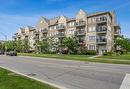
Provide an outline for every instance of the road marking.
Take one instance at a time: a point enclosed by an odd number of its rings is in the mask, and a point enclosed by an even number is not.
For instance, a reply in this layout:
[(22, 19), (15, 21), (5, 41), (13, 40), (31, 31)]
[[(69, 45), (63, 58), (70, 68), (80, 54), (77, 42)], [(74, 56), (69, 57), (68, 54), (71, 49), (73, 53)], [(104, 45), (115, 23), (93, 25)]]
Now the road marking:
[(130, 74), (126, 74), (126, 75), (119, 89), (130, 89)]
[(43, 83), (51, 85), (53, 87), (55, 87), (61, 89), (69, 89), (67, 88), (53, 83), (51, 83), (47, 81), (36, 78), (31, 76), (27, 76), (27, 75), (20, 72), (14, 70), (6, 67), (0, 66), (1, 68), (6, 69), (20, 75), (30, 78)]

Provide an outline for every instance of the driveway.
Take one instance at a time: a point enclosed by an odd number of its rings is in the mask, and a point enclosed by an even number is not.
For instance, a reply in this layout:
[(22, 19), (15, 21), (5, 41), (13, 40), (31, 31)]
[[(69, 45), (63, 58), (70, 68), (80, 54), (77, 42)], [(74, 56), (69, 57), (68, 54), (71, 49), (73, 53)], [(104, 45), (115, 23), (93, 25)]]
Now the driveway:
[(45, 58), (27, 57), (14, 57), (4, 56), (0, 56), (0, 66), (22, 73), (35, 78), (49, 82), (57, 85), (62, 86), (69, 89), (119, 89), (122, 83), (122, 82), (126, 75), (126, 73), (130, 74), (130, 65), (111, 64), (95, 63), (85, 62), (71, 61), (65, 60), (61, 60), (49, 58)]

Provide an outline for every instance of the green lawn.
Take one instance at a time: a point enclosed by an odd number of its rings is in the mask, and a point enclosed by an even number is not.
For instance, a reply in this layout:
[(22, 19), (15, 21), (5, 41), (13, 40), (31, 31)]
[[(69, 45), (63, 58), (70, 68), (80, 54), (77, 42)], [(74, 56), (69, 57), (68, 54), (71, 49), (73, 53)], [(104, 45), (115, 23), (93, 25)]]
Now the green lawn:
[(118, 55), (110, 56), (101, 56), (97, 58), (99, 58), (112, 59), (125, 60), (130, 60), (130, 53), (123, 55), (116, 56)]
[(40, 82), (27, 78), (11, 72), (4, 69), (0, 68), (0, 89), (58, 89), (50, 86), (51, 85), (44, 84)]
[(97, 59), (98, 58), (93, 59), (89, 58), (91, 56), (81, 55), (70, 55), (56, 54), (40, 54), (26, 53), (18, 53), (19, 56), (28, 56), (37, 57), (50, 58), (54, 58), (59, 59), (63, 60), (61, 59), (70, 60), (83, 61), (93, 62), (106, 63), (120, 64), (130, 64), (130, 61), (124, 60), (114, 60), (116, 59), (112, 60), (100, 58), (102, 59), (99, 58)]
[(18, 55), (23, 56), (29, 56), (38, 57), (51, 58), (64, 59), (73, 60), (71, 59), (76, 60), (84, 61), (89, 57), (91, 56), (83, 55), (72, 55), (58, 54), (41, 54), (27, 53), (18, 53)]

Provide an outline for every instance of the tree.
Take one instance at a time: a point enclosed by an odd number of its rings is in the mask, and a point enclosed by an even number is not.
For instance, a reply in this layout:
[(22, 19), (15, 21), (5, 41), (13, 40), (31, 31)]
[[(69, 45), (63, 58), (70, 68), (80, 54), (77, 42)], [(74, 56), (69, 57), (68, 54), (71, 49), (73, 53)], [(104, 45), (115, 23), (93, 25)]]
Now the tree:
[[(55, 38), (52, 37), (48, 39), (49, 49), (49, 51), (57, 52), (59, 48), (59, 43), (56, 39), (55, 41)], [(54, 48), (56, 49), (53, 49)]]
[(68, 48), (69, 52), (74, 52), (75, 51), (77, 46), (77, 42), (75, 37), (67, 37), (63, 39), (63, 41), (64, 47)]
[(5, 42), (1, 44), (1, 45), (2, 48), (0, 48), (6, 51), (14, 51), (15, 49), (15, 41), (5, 41)]
[(40, 52), (44, 53), (48, 52), (49, 44), (47, 40), (42, 40), (44, 41), (39, 41), (38, 44)]
[(17, 40), (16, 42), (15, 40), (15, 48), (17, 52), (23, 52), (23, 48), (22, 41), (21, 40)]
[(29, 52), (30, 47), (28, 39), (24, 39), (22, 42), (22, 46), (23, 52)]
[(125, 39), (122, 35), (121, 37), (117, 37), (115, 41), (115, 48), (119, 48), (120, 46), (120, 49), (128, 51), (130, 51), (130, 39), (126, 38)]
[(0, 42), (0, 50), (5, 50), (5, 47), (4, 42)]

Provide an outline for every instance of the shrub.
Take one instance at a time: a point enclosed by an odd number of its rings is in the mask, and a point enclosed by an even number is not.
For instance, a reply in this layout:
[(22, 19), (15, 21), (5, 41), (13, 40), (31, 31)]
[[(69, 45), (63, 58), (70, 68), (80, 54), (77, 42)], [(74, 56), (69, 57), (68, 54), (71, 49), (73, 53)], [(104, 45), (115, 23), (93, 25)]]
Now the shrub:
[(103, 55), (106, 56), (111, 56), (115, 53), (113, 52), (104, 52)]
[(94, 50), (86, 50), (86, 53), (84, 54), (89, 55), (96, 55), (96, 51)]
[(129, 53), (126, 51), (128, 50), (120, 50), (116, 52), (117, 55), (121, 55)]
[(56, 51), (48, 51), (50, 52), (46, 52), (49, 54), (56, 54)]
[(62, 50), (61, 53), (64, 54), (68, 54), (68, 50)]

